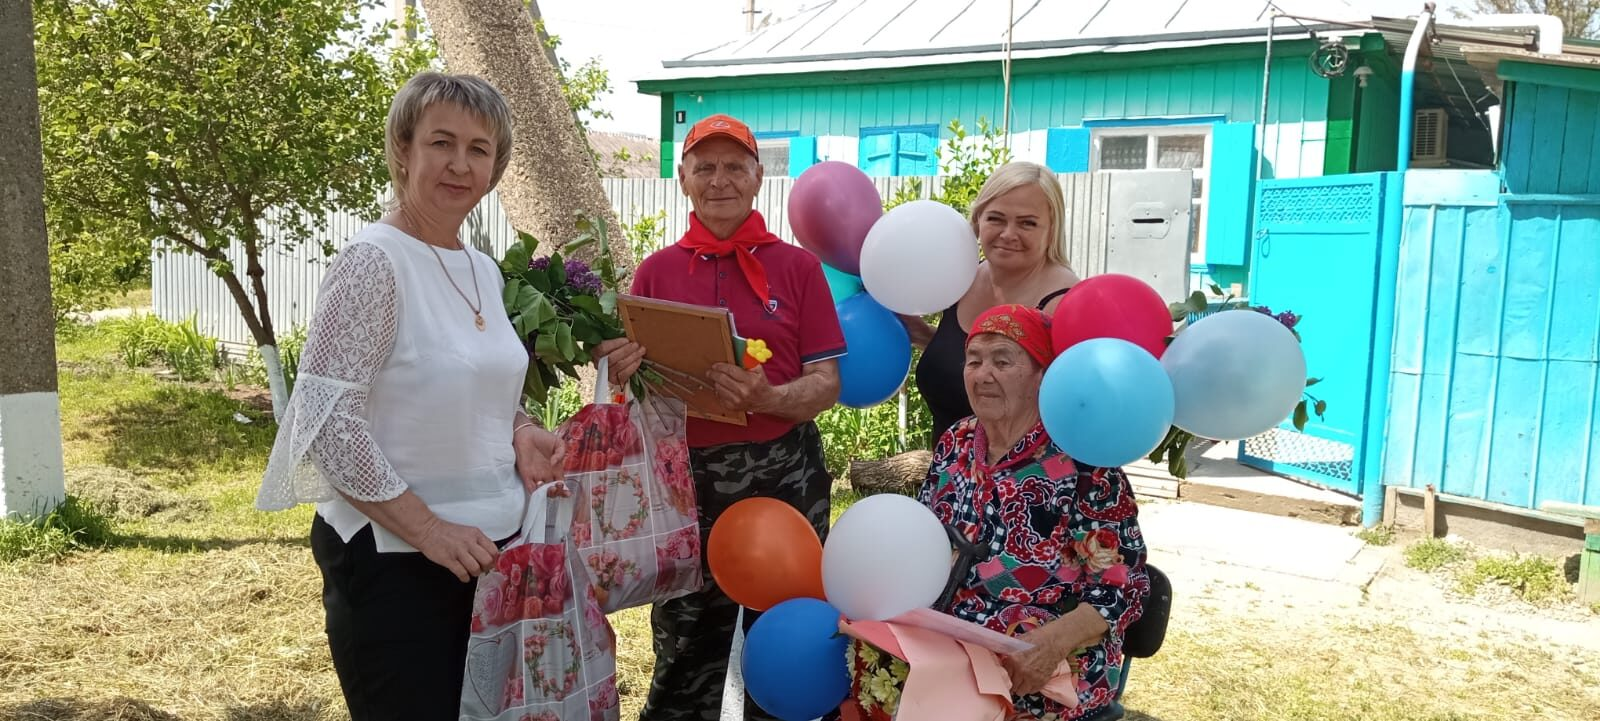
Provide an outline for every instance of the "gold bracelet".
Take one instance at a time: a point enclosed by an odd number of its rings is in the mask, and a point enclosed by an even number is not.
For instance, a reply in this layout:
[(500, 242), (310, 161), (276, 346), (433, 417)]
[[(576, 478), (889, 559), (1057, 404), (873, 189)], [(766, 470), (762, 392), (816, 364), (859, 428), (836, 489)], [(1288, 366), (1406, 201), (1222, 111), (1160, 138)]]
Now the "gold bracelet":
[(513, 427), (513, 439), (516, 435), (522, 428), (529, 427), (533, 427), (537, 428), (540, 426), (531, 420), (527, 420)]

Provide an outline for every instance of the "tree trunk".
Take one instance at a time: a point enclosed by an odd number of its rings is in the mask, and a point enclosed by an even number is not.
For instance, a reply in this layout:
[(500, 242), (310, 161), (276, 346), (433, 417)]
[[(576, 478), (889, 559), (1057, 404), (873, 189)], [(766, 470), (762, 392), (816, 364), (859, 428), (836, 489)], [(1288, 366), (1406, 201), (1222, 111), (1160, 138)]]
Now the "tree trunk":
[[(579, 213), (608, 223), (609, 245), (620, 274), (630, 274), (633, 263), (622, 230), (601, 183), (596, 166), (563, 93), (561, 79), (522, 0), (429, 0), (426, 5), (429, 22), (449, 71), (479, 75), (498, 87), (508, 100), (514, 120), (513, 153), (507, 173), (498, 187), (500, 200), (513, 226), (540, 239), (542, 252), (551, 252), (578, 236), (575, 222)], [(597, 249), (589, 248), (579, 254), (591, 258)]]
[[(241, 279), (230, 269), (219, 269), (216, 258), (224, 256), (221, 251), (201, 252), (202, 256), (207, 258), (214, 272), (224, 283), (241, 314), (262, 358), (267, 375), (274, 418), (281, 419), (286, 409), (289, 398), (289, 393), (276, 346), (275, 332), (270, 323), (270, 315), (266, 311), (266, 295), (264, 287), (257, 287), (257, 296), (260, 300), (260, 309), (252, 303)], [(253, 256), (247, 262), (252, 266), (259, 267), (259, 259)]]
[(48, 513), (65, 497), (49, 266), (49, 245), (46, 232), (40, 124), (31, 4), (0, 2), (0, 129), (0, 518), (32, 519)]
[(879, 460), (854, 460), (850, 462), (848, 473), (851, 487), (863, 495), (882, 493), (915, 494), (926, 477), (932, 462), (932, 453), (926, 450), (916, 450)]

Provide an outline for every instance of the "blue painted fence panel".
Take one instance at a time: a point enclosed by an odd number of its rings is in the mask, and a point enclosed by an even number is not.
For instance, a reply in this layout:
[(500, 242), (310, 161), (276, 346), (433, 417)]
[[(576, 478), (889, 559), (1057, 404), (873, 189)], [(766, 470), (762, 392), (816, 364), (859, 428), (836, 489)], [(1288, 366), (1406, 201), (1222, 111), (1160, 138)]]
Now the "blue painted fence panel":
[(1432, 484), (1442, 492), (1531, 509), (1548, 500), (1600, 505), (1600, 463), (1594, 454), (1600, 441), (1597, 400), (1600, 391), (1600, 196), (1503, 196), (1490, 204), (1469, 197), (1453, 203), (1449, 198), (1408, 199), (1398, 279), (1396, 336), (1384, 470), (1386, 483), (1419, 487)]

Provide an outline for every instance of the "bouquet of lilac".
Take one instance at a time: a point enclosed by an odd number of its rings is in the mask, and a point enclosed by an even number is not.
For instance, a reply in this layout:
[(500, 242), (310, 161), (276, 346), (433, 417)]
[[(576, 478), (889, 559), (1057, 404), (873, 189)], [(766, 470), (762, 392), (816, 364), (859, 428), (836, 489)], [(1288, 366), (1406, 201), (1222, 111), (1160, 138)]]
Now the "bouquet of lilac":
[[(505, 283), (503, 299), (511, 324), (529, 351), (530, 363), (524, 386), (524, 396), (543, 405), (551, 388), (560, 384), (562, 376), (577, 378), (577, 367), (591, 362), (591, 352), (601, 341), (624, 336), (624, 330), (616, 311), (618, 278), (605, 241), (604, 221), (579, 220), (580, 237), (550, 256), (534, 257), (538, 241), (529, 234), (518, 232), (518, 240), (499, 262)], [(595, 243), (599, 249), (594, 267), (581, 260), (562, 257)]]

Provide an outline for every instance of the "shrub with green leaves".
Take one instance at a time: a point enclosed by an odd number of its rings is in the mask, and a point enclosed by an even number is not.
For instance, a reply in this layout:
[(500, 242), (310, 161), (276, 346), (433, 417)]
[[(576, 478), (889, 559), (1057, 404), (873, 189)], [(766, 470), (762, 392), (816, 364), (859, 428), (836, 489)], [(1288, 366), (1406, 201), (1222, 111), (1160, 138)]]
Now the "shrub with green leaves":
[(164, 362), (184, 381), (203, 381), (211, 378), (222, 361), (217, 339), (199, 332), (193, 316), (180, 323), (170, 323), (151, 313), (105, 320), (106, 328), (115, 339), (120, 357), (129, 368), (149, 367), (157, 362)]
[(217, 339), (198, 332), (195, 318), (192, 316), (181, 323), (169, 324), (162, 353), (167, 363), (176, 373), (181, 380), (193, 382), (210, 379), (221, 363)]
[(160, 359), (160, 355), (165, 348), (168, 334), (167, 323), (153, 314), (138, 314), (125, 317), (109, 319), (103, 322), (103, 326), (115, 340), (120, 358), (128, 368), (148, 367)]

